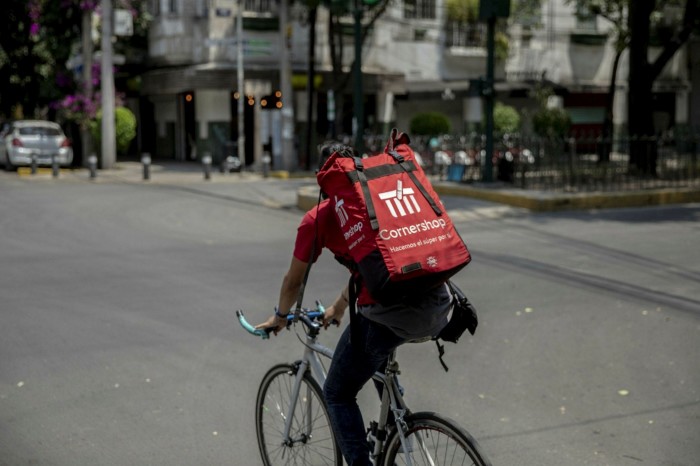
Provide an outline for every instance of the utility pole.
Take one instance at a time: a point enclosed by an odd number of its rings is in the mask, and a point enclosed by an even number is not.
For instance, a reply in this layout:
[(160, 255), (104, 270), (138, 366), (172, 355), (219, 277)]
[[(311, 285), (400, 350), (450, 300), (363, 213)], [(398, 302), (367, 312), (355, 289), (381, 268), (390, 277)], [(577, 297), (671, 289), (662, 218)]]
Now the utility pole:
[(361, 155), (364, 150), (364, 142), (363, 138), (364, 132), (364, 101), (362, 75), (362, 8), (360, 0), (354, 0), (354, 33), (355, 63), (353, 80), (354, 82), (354, 106), (353, 127), (355, 139), (355, 148)]
[[(82, 16), (82, 62), (83, 96), (86, 102), (91, 102), (93, 98), (92, 69), (93, 59), (92, 24), (92, 10), (84, 9)], [(86, 122), (80, 129), (81, 133), (82, 151), (82, 165), (88, 167), (88, 160), (93, 151), (92, 136)]]
[(236, 21), (237, 49), (237, 84), (239, 96), (237, 102), (237, 119), (238, 137), (237, 141), (238, 149), (238, 157), (242, 166), (245, 166), (245, 138), (244, 115), (244, 102), (246, 101), (244, 77), (243, 58), (243, 28), (242, 26), (244, 5), (243, 0), (238, 0), (237, 17)]
[(495, 33), (496, 19), (499, 17), (505, 18), (509, 16), (510, 10), (510, 0), (480, 0), (479, 19), (487, 22), (487, 75), (483, 93), (485, 99), (486, 139), (485, 157), (482, 176), (482, 180), (486, 182), (493, 182), (494, 119), (493, 118), (495, 94)]
[(288, 19), (288, 0), (280, 0), (279, 12), (280, 44), (280, 89), (282, 93), (282, 99), (283, 105), (281, 111), (281, 119), (282, 169), (291, 170), (295, 168), (299, 164), (294, 159), (294, 115), (293, 94), (291, 80), (290, 52), (289, 51), (290, 41)]
[(493, 181), (494, 126), (494, 97), (495, 91), (494, 87), (495, 37), (495, 16), (490, 16), (487, 21), (487, 73), (484, 92), (485, 103), (486, 137), (485, 158), (483, 166), (482, 181), (487, 182)]
[(112, 29), (113, 21), (113, 6), (111, 0), (101, 0), (102, 17), (101, 58), (101, 97), (102, 101), (101, 144), (102, 149), (101, 156), (101, 166), (103, 169), (112, 167), (116, 160), (115, 114), (115, 93), (113, 69)]

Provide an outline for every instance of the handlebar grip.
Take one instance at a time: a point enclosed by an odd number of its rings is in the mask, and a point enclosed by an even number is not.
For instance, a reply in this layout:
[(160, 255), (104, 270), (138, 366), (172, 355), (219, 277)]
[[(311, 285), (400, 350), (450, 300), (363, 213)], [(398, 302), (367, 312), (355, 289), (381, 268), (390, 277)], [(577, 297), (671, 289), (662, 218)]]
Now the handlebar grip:
[(236, 313), (240, 324), (244, 329), (250, 333), (263, 339), (269, 339), (269, 335), (273, 330), (272, 328), (266, 329), (257, 329), (248, 323), (245, 318), (242, 310), (237, 310)]

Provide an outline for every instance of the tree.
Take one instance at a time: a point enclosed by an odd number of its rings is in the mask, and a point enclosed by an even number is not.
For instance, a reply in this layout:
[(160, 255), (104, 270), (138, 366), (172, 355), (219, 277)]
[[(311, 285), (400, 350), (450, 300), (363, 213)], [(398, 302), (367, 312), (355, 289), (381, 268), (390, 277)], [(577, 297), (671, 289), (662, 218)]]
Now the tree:
[[(657, 154), (654, 139), (653, 113), (649, 109), (649, 104), (652, 100), (654, 83), (664, 68), (698, 26), (700, 8), (698, 0), (668, 0), (664, 2), (652, 0), (567, 0), (607, 20), (613, 25), (615, 54), (607, 99), (603, 129), (603, 140), (612, 138), (612, 115), (614, 92), (620, 58), (625, 49), (629, 47), (630, 62), (628, 84), (628, 131), (632, 140), (630, 148), (630, 164), (632, 169), (648, 175), (655, 175)], [(668, 6), (683, 8), (683, 18), (675, 24), (667, 23), (665, 39), (658, 32), (662, 31), (659, 19), (670, 20), (664, 17), (663, 10)], [(661, 51), (651, 61), (652, 32), (657, 32), (657, 38), (661, 40)], [(605, 162), (609, 156), (610, 146), (606, 144), (600, 159)]]
[(519, 131), (521, 120), (518, 111), (513, 107), (497, 101), (494, 108), (494, 131), (499, 134), (513, 133)]
[(6, 19), (2, 22), (5, 29), (0, 33), (0, 80), (3, 84), (4, 89), (0, 96), (0, 115), (9, 118), (20, 118), (34, 116), (39, 109), (47, 108), (49, 104), (62, 96), (73, 84), (72, 76), (64, 65), (70, 55), (73, 42), (80, 32), (81, 12), (78, 2), (63, 2), (43, 0), (10, 0), (3, 3), (3, 12)]
[(627, 9), (628, 0), (567, 0), (567, 4), (576, 1), (578, 9), (588, 11), (603, 18), (611, 24), (613, 32), (614, 57), (605, 105), (603, 127), (601, 136), (602, 142), (598, 163), (604, 163), (609, 161), (612, 147), (613, 127), (613, 117), (614, 99), (619, 65), (622, 55), (629, 45), (629, 23), (627, 17), (628, 7)]
[[(698, 26), (700, 19), (700, 0), (668, 0), (662, 3), (654, 0), (628, 0), (629, 15), (628, 20), (630, 36), (629, 44), (630, 50), (628, 113), (629, 133), (633, 139), (630, 148), (630, 166), (643, 174), (656, 176), (657, 148), (654, 139), (653, 113), (649, 111), (649, 104), (652, 100), (654, 82), (671, 59)], [(683, 6), (683, 16), (679, 24), (670, 27), (668, 37), (662, 42), (660, 53), (651, 60), (649, 51), (651, 44), (652, 18), (663, 6), (674, 5)]]
[[(348, 73), (343, 69), (344, 43), (343, 38), (345, 29), (341, 21), (342, 17), (347, 16), (354, 2), (344, 2), (331, 0), (328, 4), (329, 10), (329, 42), (332, 70), (332, 88), (336, 109), (336, 122), (333, 126), (333, 130), (343, 127), (343, 123), (345, 100), (344, 96), (347, 92), (353, 76), (353, 71), (358, 64), (353, 60)], [(362, 47), (376, 22), (386, 10), (391, 0), (380, 0), (368, 6), (370, 12), (369, 18), (362, 22), (361, 43)], [(331, 134), (332, 138), (337, 135)]]
[[(29, 117), (47, 109), (54, 111), (62, 107), (61, 102), (70, 105), (67, 115), (80, 115), (76, 110), (76, 103), (85, 104), (85, 109), (93, 109), (93, 105), (80, 98), (82, 91), (73, 70), (67, 68), (67, 60), (79, 50), (84, 10), (93, 11), (98, 7), (99, 0), (7, 0), (2, 4), (6, 18), (1, 24), (5, 29), (0, 32), (0, 81), (5, 86), (0, 94), (0, 117)], [(116, 0), (116, 6), (130, 10), (134, 19), (135, 33), (132, 37), (118, 41), (115, 50), (129, 57), (133, 49), (145, 49), (149, 17), (145, 12), (146, 0)]]
[[(117, 150), (120, 154), (127, 154), (128, 149), (136, 135), (137, 121), (132, 111), (125, 107), (119, 106), (115, 108), (115, 135)], [(102, 116), (100, 111), (94, 120), (90, 123), (93, 138), (99, 143), (101, 135), (101, 126)]]
[(410, 130), (412, 134), (430, 136), (439, 136), (450, 132), (450, 123), (448, 117), (442, 113), (438, 112), (423, 112), (415, 115), (410, 122)]

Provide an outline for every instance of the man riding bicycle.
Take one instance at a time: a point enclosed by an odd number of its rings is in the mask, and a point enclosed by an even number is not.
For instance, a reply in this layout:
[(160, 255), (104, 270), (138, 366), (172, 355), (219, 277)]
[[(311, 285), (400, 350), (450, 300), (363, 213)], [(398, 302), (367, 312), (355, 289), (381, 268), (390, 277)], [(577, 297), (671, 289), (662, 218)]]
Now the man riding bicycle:
[[(383, 370), (389, 356), (400, 344), (413, 340), (435, 337), (446, 324), (451, 305), (451, 297), (446, 286), (439, 286), (414, 296), (409, 300), (385, 306), (373, 300), (360, 280), (355, 280), (358, 285), (356, 304), (358, 312), (351, 339), (351, 326), (347, 326), (338, 342), (323, 390), (332, 427), (346, 462), (351, 466), (371, 466), (369, 446), (366, 439), (365, 425), (355, 397), (375, 372)], [(273, 316), (255, 328), (273, 328), (275, 335), (287, 326), (287, 315), (293, 307), (304, 281), (309, 263), (314, 263), (325, 247), (343, 264), (352, 264), (347, 244), (334, 217), (335, 213), (327, 198), (305, 214), (298, 228), (292, 260), (282, 282), (277, 310)], [(324, 326), (341, 321), (351, 298), (347, 285), (325, 312)], [(350, 146), (333, 142), (321, 147), (321, 164), (334, 153), (347, 157), (357, 157), (357, 152)], [(357, 273), (349, 266), (350, 274)]]

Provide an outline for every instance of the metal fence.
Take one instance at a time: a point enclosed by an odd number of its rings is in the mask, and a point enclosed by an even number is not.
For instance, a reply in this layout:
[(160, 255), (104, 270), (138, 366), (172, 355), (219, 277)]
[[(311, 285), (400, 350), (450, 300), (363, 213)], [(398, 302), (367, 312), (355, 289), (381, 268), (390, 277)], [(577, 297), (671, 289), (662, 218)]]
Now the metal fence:
[[(700, 134), (688, 134), (676, 137), (662, 136), (649, 138), (619, 137), (607, 139), (591, 136), (580, 136), (561, 139), (530, 136), (505, 136), (494, 143), (492, 180), (523, 189), (575, 192), (598, 191), (616, 191), (667, 188), (700, 187), (700, 162), (697, 157), (700, 150)], [(471, 183), (484, 181), (485, 139), (483, 135), (472, 134), (431, 138), (412, 138), (412, 147), (421, 158), (426, 171), (449, 181)], [(367, 139), (367, 147), (381, 150), (381, 137)]]

